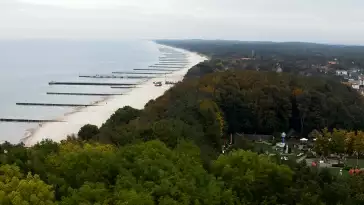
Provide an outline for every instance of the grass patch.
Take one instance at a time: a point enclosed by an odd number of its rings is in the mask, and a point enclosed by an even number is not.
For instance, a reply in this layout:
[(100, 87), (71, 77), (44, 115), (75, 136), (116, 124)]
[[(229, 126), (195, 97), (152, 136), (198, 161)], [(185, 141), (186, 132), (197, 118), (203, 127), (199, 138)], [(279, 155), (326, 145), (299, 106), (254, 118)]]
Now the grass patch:
[[(340, 176), (340, 168), (327, 168), (330, 173), (334, 176)], [(342, 177), (348, 177), (350, 176), (349, 171), (345, 170), (343, 170), (342, 173)]]
[[(357, 159), (348, 159), (347, 158), (346, 163), (347, 166), (356, 167), (357, 163)], [(359, 168), (364, 168), (364, 159), (359, 159), (358, 162)]]

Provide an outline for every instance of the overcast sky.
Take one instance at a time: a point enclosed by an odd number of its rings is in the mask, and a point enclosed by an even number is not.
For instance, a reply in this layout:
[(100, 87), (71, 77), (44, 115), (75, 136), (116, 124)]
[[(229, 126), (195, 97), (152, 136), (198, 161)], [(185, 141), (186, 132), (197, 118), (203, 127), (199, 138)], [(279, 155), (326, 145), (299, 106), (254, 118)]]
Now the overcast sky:
[(224, 39), (271, 41), (303, 41), (348, 44), (364, 44), (364, 1), (359, 0), (227, 0), (0, 0), (0, 39), (42, 38), (93, 39), (130, 39), (179, 38)]

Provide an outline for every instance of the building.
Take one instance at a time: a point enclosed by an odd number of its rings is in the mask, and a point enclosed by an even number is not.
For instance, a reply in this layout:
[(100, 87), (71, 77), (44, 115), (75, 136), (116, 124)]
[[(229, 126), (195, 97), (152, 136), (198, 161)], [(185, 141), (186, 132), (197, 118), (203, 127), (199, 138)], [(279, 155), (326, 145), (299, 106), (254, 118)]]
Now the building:
[(359, 85), (362, 85), (363, 87), (364, 83), (364, 76), (362, 75), (361, 75), (358, 77), (359, 81)]
[(358, 83), (354, 83), (351, 85), (353, 89), (359, 90), (360, 89), (360, 85)]
[(283, 70), (280, 63), (277, 63), (275, 68), (277, 73), (279, 73), (283, 72)]
[(348, 75), (348, 71), (344, 70), (336, 70), (336, 75), (341, 76), (347, 76)]

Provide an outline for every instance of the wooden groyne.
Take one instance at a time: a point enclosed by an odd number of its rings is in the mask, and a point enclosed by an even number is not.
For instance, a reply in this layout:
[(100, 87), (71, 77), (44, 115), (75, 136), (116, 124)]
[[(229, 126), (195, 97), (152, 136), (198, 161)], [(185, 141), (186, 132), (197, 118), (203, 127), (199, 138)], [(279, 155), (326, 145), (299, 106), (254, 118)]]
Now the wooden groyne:
[(149, 69), (135, 69), (133, 70), (147, 71), (147, 70), (150, 71), (167, 71), (172, 72), (180, 70), (181, 69), (176, 69), (172, 70), (174, 69), (169, 69), (155, 68), (151, 68)]
[(185, 66), (188, 64), (186, 63), (158, 63), (153, 65), (160, 66)]
[(48, 85), (84, 85), (101, 86), (130, 86), (137, 85), (139, 84), (133, 83), (104, 83), (88, 82), (57, 82), (53, 81), (48, 83), (50, 84)]
[(109, 88), (116, 89), (128, 89), (137, 88), (139, 87), (133, 86), (112, 86)]
[(152, 65), (148, 67), (155, 68), (184, 68), (187, 66), (173, 66), (159, 65)]
[(160, 57), (158, 58), (160, 59), (187, 59), (187, 56), (162, 56)]
[(96, 79), (110, 78), (114, 79), (118, 78), (123, 79), (141, 79), (152, 78), (149, 76), (124, 76), (108, 75), (81, 75), (78, 77), (83, 78), (98, 78)]
[(165, 61), (161, 61), (157, 63), (164, 63), (177, 64), (181, 64), (189, 62), (184, 60), (182, 61), (172, 61), (168, 62), (167, 60), (163, 60)]
[(0, 118), (0, 122), (10, 122), (25, 123), (40, 123), (55, 122), (62, 122), (64, 121), (56, 120), (45, 120), (29, 119), (18, 119), (4, 118)]
[(48, 92), (45, 94), (50, 95), (63, 95), (80, 96), (112, 96), (123, 95), (125, 94), (117, 93), (118, 94), (110, 93), (69, 93), (63, 92), (65, 93), (59, 92)]
[(188, 58), (183, 56), (177, 57), (179, 56), (165, 56), (163, 57), (159, 57), (159, 59), (172, 59), (185, 60)]
[(169, 66), (185, 66), (188, 64), (186, 63), (157, 63), (153, 65)]
[(174, 54), (170, 53), (164, 53), (163, 56), (160, 57), (186, 57), (187, 55), (188, 54), (178, 53), (172, 53)]
[(187, 58), (175, 58), (163, 57), (159, 57), (159, 60), (163, 60), (167, 61), (165, 60), (176, 61), (187, 61)]
[(164, 60), (160, 59), (159, 62), (160, 63), (190, 63), (188, 61), (184, 60), (167, 60), (169, 59)]
[(95, 104), (62, 104), (46, 103), (16, 103), (16, 105), (25, 106), (46, 106), (63, 107), (83, 107), (98, 106)]
[(170, 56), (175, 57), (179, 57), (183, 56), (183, 57), (187, 56), (187, 54), (181, 53), (164, 53), (159, 57), (169, 57)]
[[(168, 74), (171, 72), (111, 72), (114, 74), (137, 74), (152, 75), (161, 75)], [(154, 76), (153, 77), (154, 79)]]

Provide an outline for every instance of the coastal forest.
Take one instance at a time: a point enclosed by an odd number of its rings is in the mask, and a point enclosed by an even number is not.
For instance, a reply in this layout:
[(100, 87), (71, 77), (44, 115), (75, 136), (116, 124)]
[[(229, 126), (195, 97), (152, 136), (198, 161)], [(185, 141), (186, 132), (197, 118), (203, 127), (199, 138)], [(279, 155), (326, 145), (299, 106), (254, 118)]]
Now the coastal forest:
[[(343, 84), (335, 78), (319, 75), (300, 75), (294, 67), (309, 74), (312, 70), (311, 63), (322, 63), (334, 57), (344, 59), (340, 66), (355, 62), (358, 66), (363, 63), (364, 48), (294, 43), (250, 43), (227, 41), (158, 41), (162, 43), (207, 55), (210, 59), (191, 68), (183, 80), (158, 98), (147, 103), (144, 109), (138, 110), (131, 107), (122, 107), (116, 112), (100, 127), (89, 125), (82, 127), (77, 136), (71, 136), (59, 143), (48, 140), (26, 149), (22, 144), (16, 145), (5, 143), (0, 146), (0, 204), (29, 205), (37, 204), (86, 205), (96, 204), (137, 205), (271, 205), (281, 204), (304, 205), (349, 205), (364, 204), (364, 175), (345, 177), (334, 175), (328, 170), (307, 166), (306, 161), (282, 160), (279, 155), (272, 156), (255, 150), (251, 141), (238, 138), (242, 135), (267, 135), (278, 138), (283, 131), (292, 134), (291, 138), (308, 137), (314, 132), (328, 132), (339, 129), (354, 131), (364, 130), (364, 99), (357, 91)], [(293, 61), (291, 69), (281, 72), (272, 71), (278, 59), (283, 65)], [(236, 58), (248, 58), (253, 49), (254, 57), (260, 59), (248, 65)]]
[[(299, 42), (254, 42), (215, 40), (159, 40), (158, 43), (165, 44), (181, 48), (202, 54), (209, 57), (215, 65), (219, 62), (223, 61), (225, 63), (213, 68), (219, 69), (226, 68), (230, 70), (249, 70), (272, 71), (276, 71), (277, 67), (281, 67), (283, 72), (309, 76), (313, 75), (318, 76), (325, 76), (324, 73), (333, 73), (336, 69), (346, 70), (353, 68), (364, 68), (364, 46), (327, 45), (323, 44)], [(327, 65), (329, 61), (334, 63)]]

